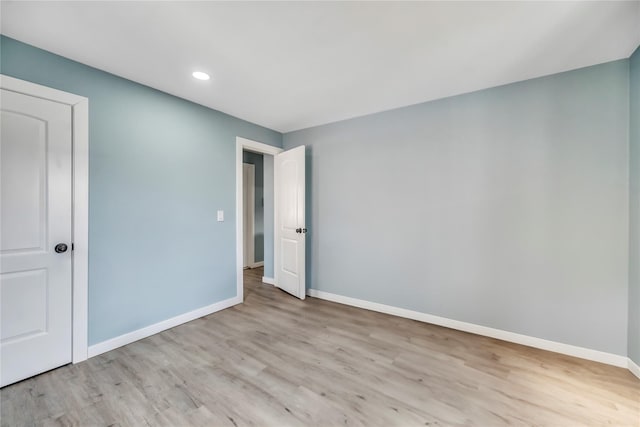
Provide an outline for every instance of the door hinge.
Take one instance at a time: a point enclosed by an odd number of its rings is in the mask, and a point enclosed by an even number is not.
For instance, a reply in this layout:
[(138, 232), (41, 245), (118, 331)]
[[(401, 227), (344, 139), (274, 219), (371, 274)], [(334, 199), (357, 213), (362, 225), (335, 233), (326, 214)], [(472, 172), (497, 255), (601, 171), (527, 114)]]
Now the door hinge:
[(74, 248), (74, 243), (71, 243), (71, 249), (73, 252)]

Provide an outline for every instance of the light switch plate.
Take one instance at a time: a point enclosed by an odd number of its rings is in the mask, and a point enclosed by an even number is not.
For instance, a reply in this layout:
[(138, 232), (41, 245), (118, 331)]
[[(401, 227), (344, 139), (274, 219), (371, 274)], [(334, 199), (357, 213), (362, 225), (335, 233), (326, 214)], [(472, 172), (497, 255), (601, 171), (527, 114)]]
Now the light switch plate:
[(223, 222), (224, 220), (224, 211), (222, 210), (218, 210), (217, 213), (217, 221), (219, 222)]

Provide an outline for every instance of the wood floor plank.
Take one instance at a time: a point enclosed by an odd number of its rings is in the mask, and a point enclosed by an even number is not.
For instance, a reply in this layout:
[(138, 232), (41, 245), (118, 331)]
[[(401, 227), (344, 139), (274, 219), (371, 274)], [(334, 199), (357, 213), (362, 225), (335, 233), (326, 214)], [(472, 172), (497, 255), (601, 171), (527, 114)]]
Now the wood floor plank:
[(269, 285), (261, 284), (262, 269), (245, 270), (245, 303), (196, 320), (75, 365), (66, 366), (1, 389), (0, 426), (8, 426), (332, 426), (379, 426), (456, 425), (499, 426), (504, 425), (545, 426), (606, 425), (640, 427), (640, 381), (626, 370), (423, 323), (310, 298), (302, 302)]

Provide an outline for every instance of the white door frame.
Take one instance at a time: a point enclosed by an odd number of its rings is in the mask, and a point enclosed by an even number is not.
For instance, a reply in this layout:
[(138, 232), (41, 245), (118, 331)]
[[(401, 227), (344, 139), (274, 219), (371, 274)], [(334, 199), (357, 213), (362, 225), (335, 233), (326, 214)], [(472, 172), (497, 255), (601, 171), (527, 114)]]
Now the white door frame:
[(242, 224), (244, 216), (243, 207), (243, 151), (249, 151), (262, 154), (272, 155), (274, 156), (284, 151), (283, 149), (255, 141), (240, 137), (236, 137), (236, 246), (237, 298), (239, 303), (243, 302), (244, 295), (243, 290), (243, 243), (244, 241)]
[(72, 362), (77, 363), (87, 359), (88, 345), (88, 130), (89, 126), (88, 111), (88, 98), (72, 94), (44, 86), (0, 74), (0, 87), (6, 90), (56, 102), (70, 106), (72, 111), (72, 197), (73, 201), (72, 214)]

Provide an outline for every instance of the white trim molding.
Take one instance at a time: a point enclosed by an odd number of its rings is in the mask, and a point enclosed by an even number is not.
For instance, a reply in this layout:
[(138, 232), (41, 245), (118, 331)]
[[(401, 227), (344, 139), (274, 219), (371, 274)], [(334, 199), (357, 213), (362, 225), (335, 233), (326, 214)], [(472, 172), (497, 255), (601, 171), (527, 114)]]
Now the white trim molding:
[(258, 261), (260, 262), (255, 262), (252, 264), (251, 264), (250, 268), (256, 268), (263, 267), (264, 265), (264, 261)]
[(420, 312), (344, 296), (313, 289), (308, 289), (307, 294), (312, 297), (374, 311), (423, 322), (510, 342), (585, 359), (630, 369), (630, 361), (627, 357), (600, 351), (552, 341), (479, 325), (455, 320)]
[(239, 298), (239, 303), (243, 303), (243, 225), (243, 185), (242, 181), (243, 175), (243, 151), (249, 151), (261, 154), (274, 155), (281, 153), (283, 149), (241, 137), (236, 137), (236, 276), (237, 298)]
[(262, 278), (262, 282), (266, 284), (274, 285), (275, 287), (275, 279), (271, 277), (267, 277), (263, 276)]
[(145, 327), (90, 346), (88, 350), (88, 356), (93, 357), (156, 334), (166, 330), (222, 310), (240, 303), (238, 296), (234, 297), (173, 317)]
[(630, 357), (628, 360), (628, 368), (636, 377), (640, 379), (640, 366), (634, 362)]
[(74, 364), (88, 359), (88, 248), (89, 208), (88, 204), (89, 190), (89, 152), (88, 139), (89, 129), (88, 100), (84, 97), (85, 101), (81, 101), (73, 105), (73, 238), (73, 329), (72, 360)]
[(88, 208), (88, 172), (89, 134), (88, 98), (0, 74), (0, 87), (6, 90), (56, 102), (70, 106), (72, 111), (72, 174), (73, 196), (72, 223), (72, 242), (73, 246), (72, 259), (72, 362), (76, 363), (86, 360), (88, 356)]

